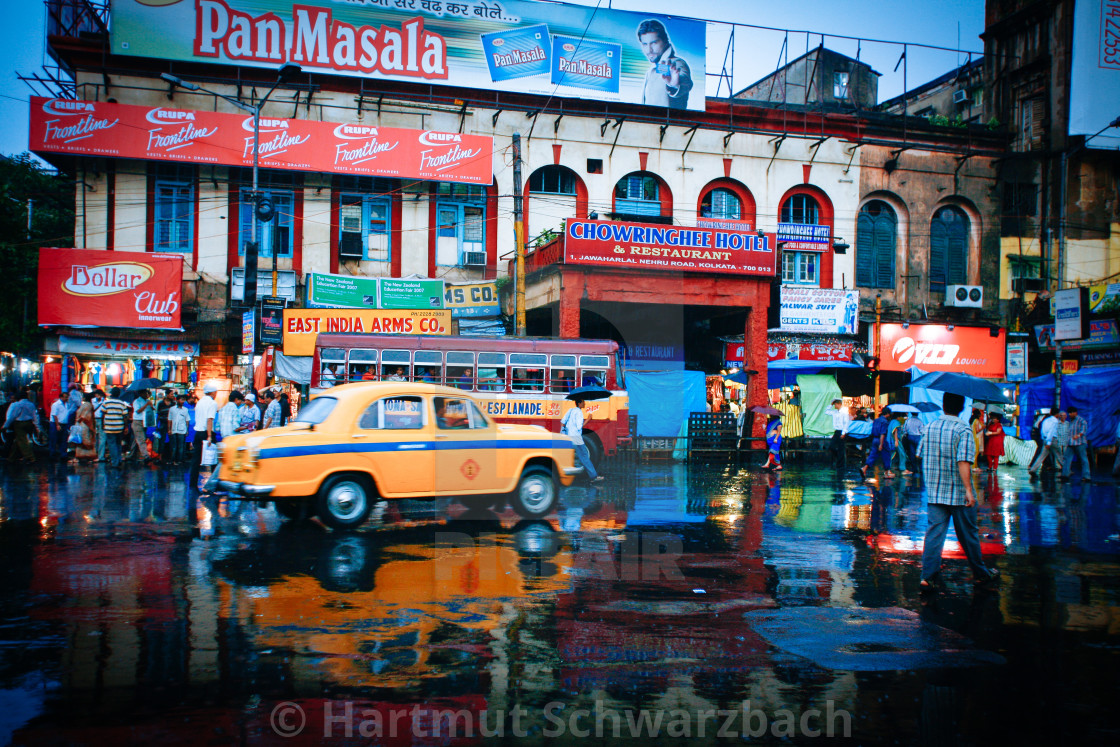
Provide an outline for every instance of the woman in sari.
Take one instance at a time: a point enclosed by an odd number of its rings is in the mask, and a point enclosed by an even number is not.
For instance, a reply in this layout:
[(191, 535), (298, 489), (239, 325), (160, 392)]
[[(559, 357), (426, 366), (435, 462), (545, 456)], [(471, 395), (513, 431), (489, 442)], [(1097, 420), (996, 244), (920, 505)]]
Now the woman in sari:
[(782, 423), (779, 416), (771, 416), (766, 428), (766, 441), (768, 448), (768, 457), (767, 462), (762, 465), (762, 469), (782, 470), (780, 456)]
[(1000, 457), (1004, 455), (1004, 439), (1005, 435), (999, 414), (991, 414), (989, 418), (987, 427), (985, 431), (985, 442), (984, 453), (988, 463), (988, 471), (995, 471), (998, 465)]
[(984, 432), (985, 424), (983, 412), (979, 408), (974, 408), (970, 421), (970, 427), (972, 431), (976, 448), (976, 457), (973, 469), (977, 472), (981, 470), (980, 466), (982, 457), (985, 453), (984, 446)]
[(96, 445), (96, 430), (94, 422), (92, 404), (87, 398), (79, 407), (76, 414), (75, 424), (81, 428), (81, 442), (76, 445), (74, 457), (77, 462), (90, 462), (96, 460), (97, 456)]

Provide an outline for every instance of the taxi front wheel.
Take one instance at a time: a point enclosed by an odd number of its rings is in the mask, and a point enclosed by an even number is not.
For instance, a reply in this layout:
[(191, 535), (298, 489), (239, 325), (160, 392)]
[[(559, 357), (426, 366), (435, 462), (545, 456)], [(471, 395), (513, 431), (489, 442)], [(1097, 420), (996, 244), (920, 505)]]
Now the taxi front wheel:
[(537, 518), (547, 515), (555, 506), (557, 495), (556, 481), (551, 470), (540, 466), (533, 466), (525, 469), (521, 476), (516, 489), (510, 497), (511, 507), (520, 515), (527, 518)]
[(371, 489), (366, 479), (353, 475), (336, 475), (327, 479), (321, 487), (317, 497), (318, 516), (323, 523), (334, 529), (350, 529), (359, 526), (366, 521), (372, 508)]

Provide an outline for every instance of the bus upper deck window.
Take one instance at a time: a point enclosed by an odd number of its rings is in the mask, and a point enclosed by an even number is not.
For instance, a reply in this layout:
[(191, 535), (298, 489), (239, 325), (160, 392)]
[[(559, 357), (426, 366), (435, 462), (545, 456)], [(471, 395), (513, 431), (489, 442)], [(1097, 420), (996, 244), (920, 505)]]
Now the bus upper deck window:
[(381, 378), (385, 381), (401, 382), (410, 380), (411, 376), (410, 354), (408, 350), (382, 350), (381, 355)]
[(415, 351), (414, 356), (414, 381), (438, 384), (442, 379), (442, 353), (438, 351)]
[(550, 391), (557, 393), (568, 393), (575, 387), (576, 356), (572, 355), (551, 355), (551, 372)]
[(370, 381), (375, 380), (377, 354), (377, 350), (361, 349), (352, 349), (349, 353), (349, 364), (347, 380), (351, 382), (360, 381)]
[(609, 356), (589, 355), (580, 356), (579, 361), (581, 372), (580, 386), (596, 386), (605, 387), (607, 382), (607, 372), (610, 362)]
[(530, 354), (512, 353), (509, 358), (510, 365), (512, 373), (511, 378), (511, 383), (513, 391), (544, 391), (545, 367), (547, 363), (547, 356), (543, 354)]
[(506, 358), (504, 353), (494, 353), (484, 352), (478, 354), (478, 385), (479, 391), (506, 391)]
[(446, 357), (446, 385), (467, 390), (473, 389), (474, 384), (474, 354), (469, 352), (447, 352)]

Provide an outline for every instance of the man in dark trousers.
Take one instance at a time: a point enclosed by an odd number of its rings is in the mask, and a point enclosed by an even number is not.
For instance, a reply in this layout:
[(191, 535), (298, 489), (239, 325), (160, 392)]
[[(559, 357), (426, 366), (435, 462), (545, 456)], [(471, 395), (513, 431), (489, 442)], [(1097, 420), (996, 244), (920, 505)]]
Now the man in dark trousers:
[(884, 407), (877, 418), (872, 424), (871, 439), (868, 456), (865, 465), (861, 469), (861, 475), (868, 480), (868, 468), (872, 470), (871, 478), (874, 478), (874, 465), (877, 460), (881, 461), (884, 471), (884, 478), (889, 479), (894, 477), (891, 467), (891, 456), (894, 448), (888, 442), (888, 429), (890, 421), (890, 408)]
[(923, 480), (926, 488), (928, 523), (922, 555), (922, 579), (920, 583), (922, 591), (932, 591), (941, 587), (941, 555), (950, 520), (952, 520), (956, 536), (967, 557), (976, 584), (988, 584), (998, 579), (998, 571), (984, 565), (979, 538), (976, 503), (972, 482), (972, 467), (976, 457), (976, 446), (970, 427), (957, 416), (964, 408), (964, 396), (947, 392), (943, 398), (943, 415), (926, 426), (918, 452), (922, 465)]
[(837, 397), (832, 402), (833, 409), (830, 413), (834, 426), (829, 448), (833, 458), (834, 466), (840, 469), (844, 469), (846, 465), (846, 445), (844, 440), (851, 422), (851, 418), (847, 408), (843, 406), (842, 398)]

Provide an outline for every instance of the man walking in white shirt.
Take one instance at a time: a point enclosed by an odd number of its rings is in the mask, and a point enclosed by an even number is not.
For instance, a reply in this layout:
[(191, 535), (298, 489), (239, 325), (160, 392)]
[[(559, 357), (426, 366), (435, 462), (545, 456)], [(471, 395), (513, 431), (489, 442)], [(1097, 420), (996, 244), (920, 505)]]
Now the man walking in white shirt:
[(1053, 412), (1041, 422), (1040, 429), (1043, 446), (1035, 460), (1029, 468), (1030, 479), (1034, 480), (1038, 478), (1038, 474), (1045, 463), (1047, 456), (1055, 453), (1056, 464), (1061, 465), (1061, 445), (1054, 440), (1061, 422), (1060, 418), (1065, 416), (1060, 411), (1056, 416)]
[(844, 440), (850, 426), (851, 419), (847, 408), (843, 407), (842, 399), (838, 397), (832, 401), (833, 409), (831, 413), (834, 429), (829, 449), (832, 454), (834, 466), (841, 470), (846, 467), (846, 445)]
[(191, 489), (197, 489), (203, 453), (208, 445), (214, 442), (214, 432), (217, 409), (216, 403), (211, 395), (217, 391), (217, 387), (211, 382), (203, 386), (203, 396), (198, 400), (195, 409), (194, 445), (189, 485)]
[(574, 399), (574, 406), (564, 416), (562, 420), (562, 433), (570, 438), (575, 443), (575, 453), (579, 462), (584, 469), (590, 481), (594, 483), (601, 482), (604, 478), (597, 474), (584, 441), (582, 434), (585, 419), (583, 410), (586, 404), (583, 399)]

